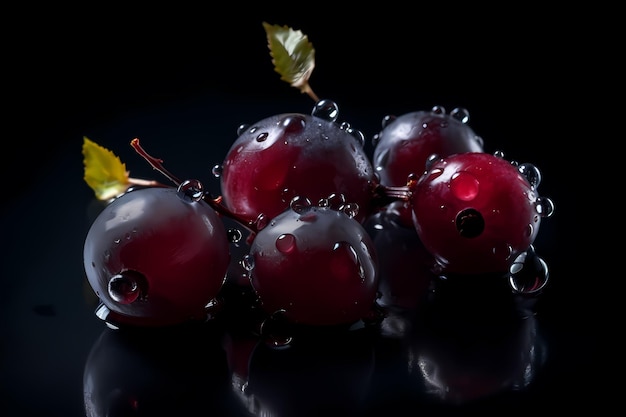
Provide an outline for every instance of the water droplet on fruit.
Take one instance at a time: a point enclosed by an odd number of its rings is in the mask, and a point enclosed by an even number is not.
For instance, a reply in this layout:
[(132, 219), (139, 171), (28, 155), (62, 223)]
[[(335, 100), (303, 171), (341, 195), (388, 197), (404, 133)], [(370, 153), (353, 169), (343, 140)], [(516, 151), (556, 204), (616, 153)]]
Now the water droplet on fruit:
[(512, 289), (516, 292), (526, 294), (533, 294), (542, 290), (548, 282), (549, 274), (548, 267), (546, 263), (543, 259), (536, 255), (534, 248), (532, 246), (527, 250), (519, 255), (511, 265), (509, 272), (509, 281)]
[(270, 219), (264, 214), (262, 213), (257, 216), (257, 217), (253, 224), (253, 225), (257, 232), (260, 231), (266, 227)]
[(257, 143), (258, 142), (262, 142), (266, 140), (268, 138), (269, 134), (266, 132), (262, 132), (264, 133), (260, 133), (256, 138)]
[(468, 110), (464, 108), (455, 108), (450, 112), (450, 116), (459, 121), (465, 124), (469, 122), (470, 115)]
[(554, 204), (552, 200), (548, 198), (544, 197), (539, 197), (535, 204), (537, 211), (542, 217), (546, 218), (552, 216), (554, 212)]
[(241, 259), (240, 264), (242, 268), (249, 272), (253, 270), (254, 266), (255, 265), (253, 256), (249, 254), (247, 254)]
[(365, 135), (359, 130), (351, 128), (347, 130), (350, 135), (354, 137), (359, 144), (360, 146), (364, 146), (365, 142)]
[(344, 194), (338, 193), (334, 193), (330, 195), (329, 195), (327, 199), (328, 203), (327, 206), (332, 209), (337, 210), (338, 210), (343, 206), (344, 206), (346, 202), (346, 198)]
[(289, 205), (292, 210), (297, 213), (302, 213), (312, 206), (312, 202), (307, 198), (301, 197), (302, 196), (297, 196), (293, 198), (292, 198)]
[(445, 108), (442, 106), (436, 105), (432, 107), (431, 112), (435, 114), (442, 115), (444, 115), (446, 112)]
[(338, 118), (339, 110), (338, 105), (333, 101), (324, 99), (317, 102), (314, 107), (312, 111), (312, 115), (329, 121), (335, 122)]
[(212, 171), (213, 176), (217, 178), (221, 177), (221, 176), (223, 173), (223, 165), (219, 164), (217, 164), (213, 166)]
[(289, 115), (282, 119), (279, 124), (284, 128), (285, 132), (290, 134), (294, 134), (301, 131), (305, 129), (306, 123), (304, 116), (299, 114), (295, 115)]
[(478, 179), (468, 172), (461, 171), (454, 174), (453, 175), (450, 181), (450, 188), (453, 195), (460, 200), (465, 201), (472, 201), (478, 194), (480, 186)]
[(191, 180), (186, 180), (181, 183), (178, 187), (178, 192), (183, 194), (182, 195), (186, 198), (196, 202), (201, 200), (204, 194), (203, 186), (201, 182), (197, 180), (193, 179)]
[(251, 125), (247, 124), (240, 124), (238, 127), (236, 132), (238, 137), (239, 136), (242, 135), (249, 127)]
[(493, 154), (495, 157), (504, 159), (505, 157), (505, 153), (501, 150), (496, 150)]
[(296, 239), (294, 235), (289, 233), (281, 234), (276, 240), (275, 245), (279, 252), (284, 254), (288, 254), (292, 252), (296, 249)]
[(129, 304), (135, 301), (142, 296), (142, 287), (145, 287), (145, 279), (142, 274), (134, 271), (125, 271), (112, 277), (109, 281), (107, 290), (111, 298), (115, 301), (121, 304)]
[(518, 166), (518, 170), (528, 181), (533, 189), (535, 189), (540, 185), (542, 177), (539, 169), (535, 165), (528, 163), (523, 163)]
[(264, 343), (274, 348), (280, 348), (288, 346), (292, 341), (294, 337), (290, 334), (291, 324), (287, 317), (287, 312), (285, 309), (281, 309), (274, 312), (261, 323), (259, 331)]
[(348, 217), (353, 218), (357, 216), (359, 211), (359, 205), (355, 203), (348, 203), (341, 207), (341, 211), (345, 213)]

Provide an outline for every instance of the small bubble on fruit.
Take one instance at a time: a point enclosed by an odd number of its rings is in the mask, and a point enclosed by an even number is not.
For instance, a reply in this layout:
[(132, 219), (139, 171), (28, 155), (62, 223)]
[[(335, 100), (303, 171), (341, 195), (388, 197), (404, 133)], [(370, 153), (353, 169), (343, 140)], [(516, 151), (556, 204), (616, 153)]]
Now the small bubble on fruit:
[(306, 198), (299, 196), (294, 196), (296, 197), (292, 198), (289, 205), (292, 210), (297, 213), (302, 213), (312, 206), (312, 202), (307, 198)]
[(278, 251), (284, 254), (288, 254), (296, 250), (296, 239), (294, 235), (289, 233), (285, 233), (280, 235), (276, 240), (275, 245)]
[(546, 218), (552, 216), (554, 212), (554, 204), (552, 200), (548, 198), (544, 197), (539, 197), (536, 202), (535, 206), (538, 212), (542, 217)]
[(140, 294), (140, 286), (138, 280), (138, 274), (131, 271), (127, 271), (110, 278), (108, 285), (108, 292), (113, 300), (121, 304), (130, 304), (139, 298)]
[(341, 207), (341, 211), (345, 213), (348, 217), (353, 218), (357, 216), (359, 211), (359, 208), (358, 204), (354, 203), (348, 203)]
[(329, 195), (327, 199), (328, 199), (328, 207), (337, 210), (341, 207), (346, 203), (346, 198), (344, 194), (338, 193), (334, 193), (330, 195)]
[(306, 123), (305, 118), (301, 115), (289, 115), (284, 118), (280, 121), (280, 125), (284, 128), (285, 132), (291, 133), (291, 134), (299, 132), (305, 129)]
[(240, 124), (237, 129), (236, 132), (237, 136), (239, 136), (243, 134), (248, 128), (251, 125), (247, 124)]
[(518, 171), (527, 179), (530, 184), (532, 188), (536, 188), (540, 185), (542, 177), (539, 169), (535, 165), (528, 163), (523, 163), (518, 166)]
[(178, 191), (186, 198), (190, 199), (193, 201), (200, 201), (203, 197), (204, 193), (204, 189), (202, 183), (197, 180), (194, 179), (190, 180), (186, 180), (181, 183), (178, 187)]
[(547, 264), (541, 257), (537, 256), (532, 245), (528, 250), (518, 255), (510, 267), (509, 272), (509, 282), (511, 287), (515, 292), (525, 294), (531, 294), (536, 293), (543, 289), (548, 281), (549, 276), (549, 272)]
[(213, 176), (217, 178), (221, 177), (221, 176), (223, 173), (223, 165), (219, 164), (217, 164), (213, 166), (212, 171)]
[(440, 115), (444, 115), (446, 112), (445, 108), (443, 106), (435, 105), (437, 106), (433, 106), (431, 110), (432, 113)]
[(450, 188), (453, 195), (460, 200), (465, 201), (471, 201), (478, 195), (480, 184), (478, 180), (471, 174), (463, 171), (454, 174), (450, 181)]
[(459, 121), (465, 124), (469, 122), (470, 115), (468, 110), (464, 108), (455, 108), (450, 112), (450, 116)]
[(314, 107), (312, 111), (312, 115), (332, 122), (336, 121), (338, 117), (339, 111), (338, 105), (333, 101), (324, 99), (317, 102)]
[(258, 142), (262, 142), (266, 140), (268, 138), (269, 134), (266, 132), (262, 132), (264, 133), (260, 133), (256, 138), (257, 143)]
[(254, 266), (255, 265), (253, 256), (249, 254), (247, 254), (241, 259), (240, 264), (242, 268), (249, 272), (253, 270)]

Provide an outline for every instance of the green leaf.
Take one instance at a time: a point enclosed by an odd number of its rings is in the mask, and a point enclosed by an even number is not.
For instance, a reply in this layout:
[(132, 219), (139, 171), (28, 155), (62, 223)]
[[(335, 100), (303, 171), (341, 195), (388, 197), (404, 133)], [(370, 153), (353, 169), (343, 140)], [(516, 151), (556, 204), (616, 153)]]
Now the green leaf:
[(263, 21), (263, 26), (267, 36), (268, 46), (274, 67), (275, 71), (281, 76), (281, 80), (287, 82), (292, 86), (299, 89), (303, 93), (307, 93), (317, 101), (317, 98), (310, 87), (309, 83), (309, 79), (315, 66), (315, 50), (312, 44), (308, 40), (307, 36), (298, 30), (294, 30), (287, 26), (273, 25)]
[(84, 166), (84, 179), (87, 184), (94, 192), (98, 200), (108, 200), (124, 193), (129, 188), (129, 173), (126, 169), (126, 167), (114, 153), (92, 141), (88, 137), (83, 137), (82, 153), (84, 158), (83, 162)]

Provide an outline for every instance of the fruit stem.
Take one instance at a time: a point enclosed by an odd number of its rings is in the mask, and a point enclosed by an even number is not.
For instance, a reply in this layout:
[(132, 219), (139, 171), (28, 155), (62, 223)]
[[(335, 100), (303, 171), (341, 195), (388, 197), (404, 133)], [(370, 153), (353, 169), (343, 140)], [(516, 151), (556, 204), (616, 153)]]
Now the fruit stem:
[[(209, 192), (204, 192), (202, 198), (207, 203), (217, 212), (234, 220), (246, 228), (254, 234), (258, 233), (259, 229), (256, 222), (248, 221), (234, 213), (222, 204), (222, 197), (213, 197)], [(146, 152), (144, 148), (141, 146), (139, 138), (133, 138), (130, 143), (134, 150), (148, 162), (153, 168), (161, 173), (171, 181), (178, 187), (182, 184), (182, 181), (166, 169), (163, 165), (163, 160), (152, 156)]]

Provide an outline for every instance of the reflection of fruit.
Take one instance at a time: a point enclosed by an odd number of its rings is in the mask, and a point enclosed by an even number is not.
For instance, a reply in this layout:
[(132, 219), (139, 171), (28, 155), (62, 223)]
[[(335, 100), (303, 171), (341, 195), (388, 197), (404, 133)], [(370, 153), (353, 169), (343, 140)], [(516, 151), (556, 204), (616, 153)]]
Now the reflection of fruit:
[(373, 169), (363, 147), (363, 135), (346, 124), (339, 124), (336, 120), (338, 111), (335, 103), (328, 101), (319, 101), (314, 109), (312, 115), (294, 113), (274, 115), (253, 124), (240, 127), (238, 137), (229, 150), (218, 172), (220, 176), (224, 202), (233, 212), (249, 221), (254, 221), (261, 213), (270, 219), (285, 210), (293, 197), (303, 197), (315, 202), (332, 194), (343, 194), (347, 200), (359, 205), (360, 209), (357, 219), (361, 220), (366, 217), (372, 198)]
[(425, 394), (436, 400), (454, 404), (466, 403), (524, 389), (532, 382), (545, 360), (545, 347), (542, 338), (538, 336), (536, 319), (511, 292), (505, 280), (497, 276), (486, 276), (469, 281), (461, 277), (438, 281), (431, 301), (425, 311), (423, 322), (415, 330), (414, 355), (417, 359), (415, 365), (424, 379)]
[(539, 196), (537, 190), (541, 177), (538, 170), (530, 164), (516, 165), (499, 156), (476, 152), (453, 155), (433, 162), (426, 173), (418, 181), (412, 197), (415, 226), (424, 245), (435, 258), (444, 271), (469, 274), (506, 272), (516, 256), (528, 249), (537, 236), (542, 218), (552, 214), (553, 206), (550, 200)]
[(232, 393), (226, 358), (215, 329), (201, 325), (197, 327), (172, 327), (157, 329), (134, 329), (130, 331), (105, 329), (93, 345), (85, 364), (83, 380), (84, 405), (87, 417), (124, 416), (137, 416), (244, 415), (233, 413), (234, 407), (238, 405)]
[(369, 315), (375, 303), (378, 283), (377, 256), (371, 239), (361, 224), (345, 213), (330, 207), (308, 206), (294, 209), (290, 208), (274, 218), (267, 226), (258, 233), (251, 244), (249, 262), (251, 284), (259, 297), (262, 309), (269, 314), (281, 313), (288, 322), (310, 325), (333, 325), (353, 323)]
[[(234, 376), (234, 388), (245, 387), (236, 391), (254, 416), (286, 416), (361, 415), (367, 396), (375, 363), (373, 345), (368, 331), (364, 329), (345, 331), (326, 330), (318, 328), (306, 334), (299, 334), (289, 346), (277, 348), (260, 341), (251, 349), (249, 343), (250, 339), (246, 339), (244, 349), (239, 349), (235, 344), (229, 347), (239, 353), (249, 351), (250, 357), (238, 356), (239, 363), (230, 364), (234, 371), (239, 370)], [(231, 341), (236, 344), (241, 341), (239, 337)]]
[(207, 317), (206, 307), (216, 297), (224, 282), (230, 259), (229, 242), (223, 223), (213, 208), (203, 201), (193, 201), (173, 188), (147, 188), (128, 192), (106, 206), (92, 224), (86, 238), (84, 248), (84, 265), (89, 283), (106, 308), (106, 312), (99, 314), (105, 320), (114, 322), (143, 325), (171, 325), (192, 319), (203, 320)]
[(390, 216), (390, 211), (386, 210), (371, 216), (365, 224), (366, 228), (373, 239), (379, 260), (379, 294), (378, 303), (385, 307), (406, 310), (416, 310), (425, 302), (431, 280), (436, 277), (432, 272), (433, 258), (424, 247), (420, 240), (414, 227), (409, 228), (396, 223), (397, 217)]

